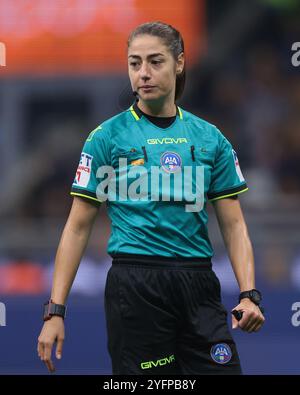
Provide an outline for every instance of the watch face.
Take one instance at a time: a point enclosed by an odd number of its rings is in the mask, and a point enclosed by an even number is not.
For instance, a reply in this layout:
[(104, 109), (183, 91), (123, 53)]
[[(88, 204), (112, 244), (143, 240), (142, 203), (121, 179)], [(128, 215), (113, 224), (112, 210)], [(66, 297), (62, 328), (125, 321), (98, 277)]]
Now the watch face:
[(254, 303), (258, 304), (260, 303), (262, 298), (261, 297), (260, 293), (256, 290), (252, 290), (251, 293), (251, 299), (252, 299)]
[(44, 321), (48, 320), (51, 316), (49, 314), (49, 303), (45, 304), (44, 305), (44, 313), (43, 317)]

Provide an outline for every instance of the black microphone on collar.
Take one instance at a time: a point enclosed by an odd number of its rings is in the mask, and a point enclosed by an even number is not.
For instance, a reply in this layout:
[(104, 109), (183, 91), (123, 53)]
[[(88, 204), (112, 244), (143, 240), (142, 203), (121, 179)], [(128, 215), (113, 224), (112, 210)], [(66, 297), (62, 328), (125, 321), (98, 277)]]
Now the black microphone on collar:
[(136, 98), (137, 102), (139, 100), (138, 93), (137, 91), (133, 91), (132, 93)]

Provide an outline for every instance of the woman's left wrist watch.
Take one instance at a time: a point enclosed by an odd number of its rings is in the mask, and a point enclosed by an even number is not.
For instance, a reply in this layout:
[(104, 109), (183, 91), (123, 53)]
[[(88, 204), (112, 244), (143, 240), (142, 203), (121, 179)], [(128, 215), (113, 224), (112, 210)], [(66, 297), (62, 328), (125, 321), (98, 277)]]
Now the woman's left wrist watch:
[(252, 289), (252, 290), (241, 292), (239, 296), (239, 304), (243, 298), (247, 298), (251, 300), (254, 303), (259, 306), (262, 300), (262, 296), (261, 292), (256, 289)]
[(54, 303), (51, 299), (45, 303), (44, 304), (43, 320), (46, 321), (51, 319), (53, 315), (54, 316), (59, 316), (63, 318), (64, 319), (66, 315), (66, 306), (61, 304), (58, 304)]

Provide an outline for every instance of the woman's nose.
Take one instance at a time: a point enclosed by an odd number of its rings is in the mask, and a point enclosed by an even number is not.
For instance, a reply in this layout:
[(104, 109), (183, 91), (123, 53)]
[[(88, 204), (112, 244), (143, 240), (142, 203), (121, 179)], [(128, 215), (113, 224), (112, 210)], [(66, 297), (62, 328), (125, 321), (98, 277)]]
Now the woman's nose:
[(149, 78), (150, 76), (149, 69), (149, 65), (145, 62), (143, 62), (140, 69), (140, 74), (141, 78)]

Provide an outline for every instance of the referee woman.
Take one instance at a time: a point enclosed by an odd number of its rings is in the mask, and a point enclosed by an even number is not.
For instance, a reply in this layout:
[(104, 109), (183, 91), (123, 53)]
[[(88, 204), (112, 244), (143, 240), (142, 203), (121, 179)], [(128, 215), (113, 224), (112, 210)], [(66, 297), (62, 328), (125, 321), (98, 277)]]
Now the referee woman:
[[(248, 189), (240, 169), (237, 156), (230, 143), (215, 126), (180, 108), (175, 103), (184, 90), (185, 78), (184, 44), (180, 33), (170, 25), (159, 22), (141, 24), (131, 34), (128, 40), (128, 65), (130, 82), (136, 99), (131, 107), (104, 122), (87, 136), (71, 192), (75, 198), (57, 250), (51, 298), (44, 306), (44, 325), (38, 340), (38, 355), (52, 373), (55, 369), (51, 357), (52, 347), (56, 341), (56, 358), (61, 359), (64, 336), (64, 318), (66, 301), (90, 234), (100, 204), (106, 202), (112, 229), (107, 252), (112, 258), (112, 265), (108, 273), (105, 291), (105, 306), (109, 353), (111, 357), (113, 374), (241, 374), (239, 357), (227, 323), (227, 313), (221, 301), (219, 280), (212, 269), (211, 260), (213, 252), (208, 236), (206, 202), (212, 202), (230, 259), (241, 293), (234, 309), (243, 317), (238, 320), (232, 315), (232, 326), (250, 333), (258, 331), (265, 321), (260, 309), (261, 294), (255, 287), (253, 251), (237, 195)], [(159, 183), (152, 182), (156, 173), (161, 177)], [(191, 187), (198, 193), (185, 193)], [(170, 188), (164, 186), (167, 179)]]

